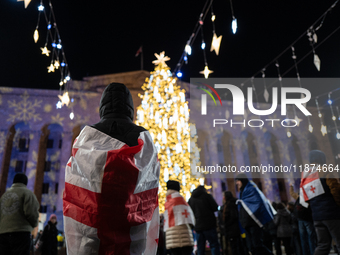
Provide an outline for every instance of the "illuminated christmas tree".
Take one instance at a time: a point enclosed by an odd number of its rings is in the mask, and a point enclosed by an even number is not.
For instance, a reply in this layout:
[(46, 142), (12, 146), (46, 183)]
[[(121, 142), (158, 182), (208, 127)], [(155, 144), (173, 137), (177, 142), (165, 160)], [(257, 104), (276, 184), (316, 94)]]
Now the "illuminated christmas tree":
[(156, 54), (157, 60), (153, 61), (155, 68), (150, 77), (146, 79), (142, 87), (144, 91), (144, 95), (139, 95), (142, 100), (141, 104), (137, 109), (137, 119), (136, 124), (145, 127), (150, 133), (157, 149), (161, 168), (160, 175), (159, 200), (160, 212), (164, 212), (164, 207), (166, 191), (166, 182), (169, 180), (175, 180), (181, 183), (181, 193), (186, 199), (190, 199), (191, 191), (197, 187), (203, 180), (191, 170), (191, 165), (196, 166), (200, 164), (199, 159), (199, 151), (196, 145), (197, 138), (196, 133), (195, 126), (189, 123), (189, 114), (188, 103), (185, 97), (185, 91), (177, 85), (177, 78), (173, 78), (169, 67), (164, 63), (170, 59), (162, 53)]

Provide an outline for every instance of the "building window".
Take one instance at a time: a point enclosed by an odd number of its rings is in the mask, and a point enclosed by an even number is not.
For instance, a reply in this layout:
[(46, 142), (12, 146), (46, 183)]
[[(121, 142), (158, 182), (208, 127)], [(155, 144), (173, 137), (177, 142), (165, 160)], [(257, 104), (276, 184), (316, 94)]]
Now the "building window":
[(55, 185), (55, 194), (58, 194), (58, 188), (59, 186), (57, 182)]
[(43, 183), (42, 190), (42, 194), (48, 194), (49, 190), (49, 183)]
[(47, 149), (53, 148), (53, 146), (54, 140), (52, 139), (48, 139), (47, 142)]
[(18, 144), (19, 150), (19, 152), (28, 152), (29, 144), (29, 139), (24, 138), (20, 138), (19, 141), (19, 146)]
[(45, 161), (45, 166), (44, 170), (45, 172), (49, 172), (51, 169), (51, 161)]
[(46, 213), (47, 211), (47, 206), (46, 205), (44, 206), (40, 206), (39, 212), (42, 213)]
[(59, 143), (59, 149), (63, 148), (62, 147), (62, 140), (60, 138)]
[(18, 160), (17, 162), (16, 160), (15, 171), (16, 172), (24, 172), (25, 174), (26, 170), (27, 161)]

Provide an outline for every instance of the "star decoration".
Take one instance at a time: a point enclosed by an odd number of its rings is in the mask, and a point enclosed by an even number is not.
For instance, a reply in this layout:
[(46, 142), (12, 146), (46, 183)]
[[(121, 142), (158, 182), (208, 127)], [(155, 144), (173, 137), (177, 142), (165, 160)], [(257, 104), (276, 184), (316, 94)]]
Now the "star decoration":
[(199, 72), (202, 74), (204, 74), (205, 78), (208, 79), (209, 74), (214, 72), (210, 70), (209, 71), (208, 66), (205, 66), (204, 70)]
[(313, 127), (310, 123), (309, 125), (309, 132), (312, 133), (313, 131)]
[(55, 69), (58, 69), (60, 65), (59, 61), (57, 60), (56, 59), (54, 63)]
[(61, 96), (62, 95), (58, 95), (58, 96), (61, 101), (61, 105), (64, 105), (64, 103), (67, 107), (70, 101), (70, 99), (68, 93), (69, 92), (63, 92), (65, 93)]
[(24, 1), (25, 8), (27, 8), (27, 7), (31, 1), (32, 0), (17, 0), (17, 2), (22, 1)]
[(53, 72), (55, 71), (55, 67), (51, 62), (51, 65), (47, 67), (48, 71), (48, 73)]
[(171, 59), (167, 56), (165, 56), (165, 51), (161, 52), (159, 55), (156, 53), (154, 54), (156, 57), (158, 59), (151, 62), (156, 65), (162, 65), (160, 64), (167, 66), (165, 62)]
[(42, 54), (48, 56), (49, 56), (50, 51), (48, 50), (46, 46), (43, 48), (39, 48), (42, 50)]
[(294, 120), (296, 121), (297, 125), (298, 127), (299, 125), (302, 120), (303, 119), (300, 119), (296, 114)]
[(218, 37), (217, 36), (215, 32), (213, 36), (210, 52), (211, 51), (215, 50), (216, 55), (219, 55), (219, 50), (222, 37), (222, 35)]

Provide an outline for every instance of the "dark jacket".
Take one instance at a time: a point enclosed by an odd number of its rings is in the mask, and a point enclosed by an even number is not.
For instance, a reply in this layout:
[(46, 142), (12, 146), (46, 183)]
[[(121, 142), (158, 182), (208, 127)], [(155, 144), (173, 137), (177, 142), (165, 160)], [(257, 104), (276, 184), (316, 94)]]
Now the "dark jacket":
[(239, 222), (237, 205), (236, 204), (236, 200), (237, 199), (233, 198), (225, 203), (223, 210), (223, 216), (225, 233), (226, 237), (231, 238), (240, 236)]
[(216, 218), (214, 212), (218, 211), (218, 206), (216, 202), (212, 196), (206, 192), (206, 189), (202, 186), (197, 187), (192, 193), (192, 195), (188, 202), (194, 213), (196, 221), (195, 230), (199, 232), (216, 228)]
[(291, 237), (292, 235), (292, 219), (290, 213), (287, 209), (279, 209), (281, 210), (277, 210), (277, 213), (274, 217), (274, 223), (276, 224), (277, 228), (277, 237), (281, 238), (284, 237)]
[(310, 206), (312, 211), (313, 220), (315, 221), (330, 220), (336, 220), (334, 219), (340, 220), (340, 206), (338, 206), (333, 196), (329, 187), (326, 182), (326, 178), (320, 178), (325, 193), (321, 195), (315, 197), (310, 200), (309, 201)]
[(131, 94), (124, 84), (117, 83), (110, 83), (105, 89), (102, 95), (100, 103), (100, 116), (101, 120), (97, 123), (92, 126), (94, 128), (104, 133), (125, 143), (130, 146), (134, 146), (138, 145), (138, 138), (141, 132), (146, 131), (143, 127), (138, 126), (133, 123), (134, 112), (134, 108)]
[(40, 239), (43, 243), (42, 244), (42, 249), (41, 247), (42, 253), (42, 255), (57, 255), (58, 253), (57, 247), (58, 243), (57, 239), (58, 231), (56, 227), (56, 224), (58, 223), (53, 224), (53, 223), (49, 221), (47, 225), (45, 227), (43, 231), (43, 233)]

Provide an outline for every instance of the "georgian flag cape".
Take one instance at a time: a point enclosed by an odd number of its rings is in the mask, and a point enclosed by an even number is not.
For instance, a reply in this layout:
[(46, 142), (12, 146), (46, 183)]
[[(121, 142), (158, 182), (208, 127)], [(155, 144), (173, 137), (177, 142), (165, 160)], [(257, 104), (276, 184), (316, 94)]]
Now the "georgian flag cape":
[(253, 181), (249, 181), (245, 187), (242, 193), (242, 200), (240, 199), (236, 201), (236, 204), (240, 203), (239, 208), (242, 206), (252, 219), (261, 227), (272, 220), (273, 220), (274, 216), (276, 213), (275, 209), (273, 208), (268, 200)]
[(317, 167), (312, 167), (314, 168), (310, 168), (308, 172), (303, 172), (301, 176), (300, 191), (299, 197), (300, 201), (299, 200), (300, 204), (307, 208), (309, 204), (305, 201), (307, 201), (317, 196), (324, 194), (325, 192), (323, 187), (319, 176), (319, 172), (317, 171)]
[(94, 128), (86, 126), (81, 132), (74, 143), (72, 153), (65, 170), (65, 188), (63, 196), (63, 206), (65, 233), (67, 245), (67, 255), (81, 254), (85, 255), (90, 254), (120, 255), (131, 254), (156, 254), (158, 244), (159, 224), (158, 190), (160, 165), (157, 157), (157, 153), (150, 134), (146, 131), (140, 133), (137, 146), (130, 147), (124, 143), (101, 132)]
[(194, 226), (195, 224), (195, 220), (193, 212), (191, 208), (188, 204), (180, 194), (179, 192), (174, 192), (166, 197), (165, 207), (164, 218), (164, 232), (166, 232), (169, 228), (180, 225), (185, 224), (190, 224)]

